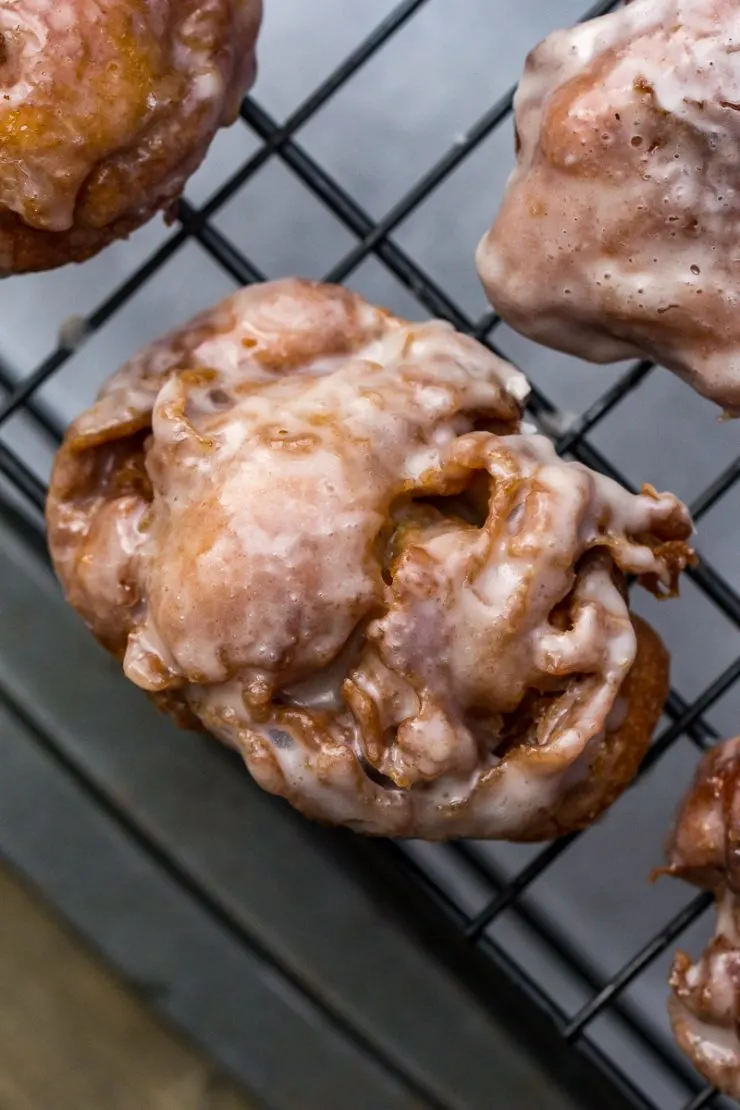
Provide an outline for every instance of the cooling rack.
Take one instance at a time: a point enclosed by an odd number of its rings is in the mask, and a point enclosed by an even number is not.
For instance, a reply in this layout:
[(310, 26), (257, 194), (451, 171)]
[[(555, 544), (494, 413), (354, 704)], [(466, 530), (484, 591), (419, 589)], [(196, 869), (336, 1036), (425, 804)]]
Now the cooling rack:
[[(593, 1106), (665, 1110), (625, 1062), (590, 1035), (596, 1023), (608, 1014), (640, 1044), (644, 1057), (670, 1076), (676, 1090), (684, 1092), (674, 1105), (690, 1110), (723, 1105), (628, 999), (630, 989), (708, 910), (709, 896), (696, 895), (648, 937), (613, 974), (602, 976), (582, 955), (577, 943), (549, 920), (531, 897), (544, 876), (589, 832), (567, 837), (530, 855), (525, 865), (512, 872), (497, 865), (474, 845), (462, 843), (444, 848), (445, 857), (483, 891), (473, 911), (453, 892), (425, 853), (393, 844), (359, 843), (355, 838), (330, 835), (331, 847), (351, 866), (360, 868), (379, 895), (440, 961), (453, 970), (482, 1004), (504, 1020), (581, 1103)], [(240, 111), (243, 123), (258, 140), (257, 150), (201, 205), (182, 200), (176, 222), (162, 244), (22, 379), (0, 363), (0, 471), (4, 480), (2, 496), (26, 507), (38, 524), (47, 492), (37, 473), (1, 433), (19, 413), (55, 442), (64, 433), (62, 424), (39, 395), (87, 340), (103, 329), (189, 242), (196, 241), (224, 273), (239, 284), (261, 281), (266, 275), (214, 221), (220, 211), (273, 159), (280, 160), (353, 237), (353, 245), (325, 276), (328, 281), (350, 283), (364, 261), (374, 257), (408, 292), (424, 312), (442, 317), (499, 353), (500, 321), (493, 311), (474, 319), (454, 295), (399, 242), (398, 231), (497, 130), (510, 127), (513, 88), (489, 107), (381, 218), (375, 218), (302, 142), (299, 133), (377, 55), (434, 0), (402, 0), (284, 121), (276, 120), (255, 98), (247, 97)], [(533, 387), (530, 415), (554, 435), (559, 453), (579, 460), (630, 487), (629, 478), (595, 442), (597, 429), (651, 380), (655, 368), (643, 361), (628, 367), (575, 418), (569, 418), (540, 386)], [(738, 656), (691, 698), (673, 688), (663, 724), (643, 765), (641, 778), (659, 773), (668, 752), (686, 741), (701, 751), (719, 738), (708, 715), (740, 678)], [(511, 913), (581, 988), (581, 1001), (575, 1007), (540, 982), (527, 963), (495, 936), (494, 925)], [(694, 587), (736, 628), (740, 628), (740, 596), (713, 561), (704, 558), (689, 574)], [(732, 492), (740, 475), (740, 457), (720, 471), (693, 500), (691, 509), (698, 525)], [(581, 13), (583, 19), (605, 13), (618, 5), (602, 2)], [(429, 1091), (415, 1091), (423, 1105), (440, 1105)], [(387, 1065), (403, 1076), (403, 1061)]]

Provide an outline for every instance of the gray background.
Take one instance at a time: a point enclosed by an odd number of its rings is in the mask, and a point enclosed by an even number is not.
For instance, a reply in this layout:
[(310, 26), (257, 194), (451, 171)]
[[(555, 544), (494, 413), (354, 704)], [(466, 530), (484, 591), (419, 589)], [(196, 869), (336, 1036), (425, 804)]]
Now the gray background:
[[(575, 21), (585, 6), (580, 0), (429, 0), (419, 13), (298, 135), (298, 141), (379, 219), (518, 77), (526, 50), (550, 28)], [(530, 896), (606, 976), (615, 973), (654, 930), (693, 896), (689, 889), (665, 880), (648, 887), (675, 806), (698, 756), (684, 739), (611, 812), (540, 880)], [(690, 501), (738, 454), (738, 425), (719, 422), (716, 411), (667, 373), (659, 370), (600, 425), (591, 439), (633, 483), (649, 481)], [(38, 398), (65, 422), (91, 400), (103, 379), (144, 342), (232, 290), (232, 282), (196, 243), (190, 242), (43, 388)], [(511, 128), (508, 124), (484, 143), (398, 230), (394, 237), (476, 319), (486, 308), (473, 266), (473, 249), (496, 209), (512, 160)], [(291, 273), (322, 277), (356, 242), (275, 157), (217, 215), (214, 223), (272, 278)], [(0, 357), (18, 378), (28, 374), (47, 353), (70, 318), (86, 316), (172, 233), (158, 220), (83, 267), (8, 281), (0, 288)], [(393, 6), (388, 0), (268, 0), (256, 98), (277, 120), (282, 120)], [(696, 697), (740, 652), (739, 630), (689, 581), (680, 600), (663, 606), (640, 596), (635, 604), (660, 630), (672, 650), (674, 686), (688, 699)], [(88, 733), (100, 740), (102, 671), (108, 699), (127, 708), (136, 701), (136, 736), (169, 731), (122, 683), (102, 658), (90, 663), (73, 624), (54, 609), (54, 627), (65, 652), (82, 652), (70, 694), (70, 670), (49, 695), (53, 730), (66, 713), (73, 732), (75, 715), (99, 712)], [(625, 368), (594, 368), (540, 349), (502, 327), (496, 338), (504, 350), (570, 417), (583, 411)], [(5, 661), (9, 691), (22, 687), (41, 663), (45, 626), (35, 579), (19, 592), (13, 574), (0, 575), (0, 601), (15, 612), (15, 634), (25, 638), (25, 669)], [(734, 587), (739, 587), (737, 488), (703, 520), (698, 546)], [(561, 1003), (574, 1012), (585, 998), (510, 915), (503, 916), (492, 932), (523, 959)], [(209, 159), (188, 187), (188, 199), (199, 206), (260, 144), (241, 123), (218, 137)], [(605, 1018), (592, 1034), (647, 1084), (661, 1107), (679, 1106), (680, 1095)], [(404, 314), (420, 317), (424, 312), (376, 259), (369, 259), (349, 279), (352, 287)], [(480, 907), (483, 894), (444, 848), (410, 847), (469, 911)], [(629, 990), (629, 998), (665, 1036), (666, 958), (662, 958)], [(17, 416), (1, 434), (42, 478), (47, 476), (51, 450), (26, 417)], [(708, 717), (723, 735), (736, 733), (739, 692), (730, 693), (713, 708)], [(530, 848), (482, 846), (505, 869), (512, 872), (533, 855)], [(2, 775), (16, 797), (29, 771), (10, 762)], [(474, 1085), (458, 1105), (492, 1106)], [(29, 703), (42, 713), (47, 691), (23, 689)], [(703, 921), (684, 941), (696, 950), (710, 923)], [(126, 749), (128, 718), (116, 721), (116, 740)], [(5, 637), (0, 653), (15, 654), (18, 641)], [(44, 809), (47, 797), (40, 777), (38, 803)], [(136, 766), (136, 741), (131, 741), (130, 762)], [(275, 1101), (293, 1106), (289, 1092)]]

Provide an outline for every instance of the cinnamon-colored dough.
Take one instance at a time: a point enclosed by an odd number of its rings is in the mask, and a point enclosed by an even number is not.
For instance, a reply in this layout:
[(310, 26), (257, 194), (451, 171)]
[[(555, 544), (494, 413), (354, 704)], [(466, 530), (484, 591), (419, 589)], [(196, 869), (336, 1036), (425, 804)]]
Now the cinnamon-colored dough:
[(672, 369), (701, 393), (734, 414), (740, 413), (740, 33), (740, 8), (734, 0), (636, 0), (628, 6), (594, 21), (551, 35), (530, 54), (516, 99), (517, 165), (496, 221), (477, 251), (479, 272), (492, 304), (510, 325), (535, 340), (595, 362), (648, 357)]
[(201, 162), (217, 129), (235, 119), (240, 100), (256, 76), (254, 49), (261, 17), (261, 0), (0, 0), (0, 276), (49, 268), (86, 259), (117, 238), (123, 237), (177, 200), (187, 180)]
[(72, 425), (56, 462), (48, 507), (50, 550), (69, 599), (131, 678), (183, 724), (200, 724), (240, 751), (257, 782), (316, 819), (392, 836), (542, 838), (585, 825), (613, 800), (634, 774), (664, 704), (668, 661), (656, 635), (629, 616), (623, 576), (631, 573), (656, 592), (670, 594), (687, 559), (691, 521), (680, 501), (647, 487), (638, 497), (578, 464), (562, 462), (547, 439), (519, 433), (520, 412), (529, 388), (518, 371), (442, 322), (409, 325), (337, 287), (287, 281), (246, 289), (139, 355), (109, 381), (95, 406)]
[(677, 953), (670, 980), (673, 991), (669, 1011), (676, 1039), (702, 1075), (726, 1094), (740, 1100), (740, 737), (718, 745), (702, 759), (692, 787), (683, 803), (668, 846), (668, 872), (716, 894), (717, 922), (715, 934), (701, 957), (695, 962), (684, 952)]

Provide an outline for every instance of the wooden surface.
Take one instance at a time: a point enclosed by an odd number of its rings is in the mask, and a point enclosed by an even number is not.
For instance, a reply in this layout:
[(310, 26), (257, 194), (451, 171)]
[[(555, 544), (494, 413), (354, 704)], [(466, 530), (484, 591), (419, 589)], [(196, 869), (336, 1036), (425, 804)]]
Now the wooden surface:
[(0, 868), (0, 1110), (248, 1110), (252, 1104), (198, 1054), (155, 1018), (144, 1002), (130, 992), (9, 873)]

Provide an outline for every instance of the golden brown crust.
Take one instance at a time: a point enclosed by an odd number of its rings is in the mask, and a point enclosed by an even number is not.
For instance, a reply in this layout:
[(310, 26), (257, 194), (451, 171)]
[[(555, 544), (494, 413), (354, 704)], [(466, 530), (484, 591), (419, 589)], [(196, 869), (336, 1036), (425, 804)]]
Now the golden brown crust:
[(637, 497), (579, 464), (562, 462), (544, 438), (517, 434), (526, 383), (518, 372), (444, 323), (408, 324), (337, 288), (289, 280), (243, 291), (137, 356), (106, 384), (96, 404), (71, 426), (54, 468), (48, 507), (49, 539), (54, 562), (70, 601), (131, 678), (182, 725), (196, 721), (241, 751), (256, 781), (317, 820), (342, 823), (372, 834), (437, 838), (471, 835), (535, 840), (581, 827), (596, 817), (634, 775), (666, 694), (666, 655), (654, 633), (629, 617), (623, 576), (632, 574), (657, 593), (671, 594), (690, 555), (688, 511), (674, 498), (648, 487)]
[(234, 120), (240, 100), (255, 77), (254, 48), (261, 17), (261, 0), (106, 0), (60, 0), (54, 5), (38, 5), (37, 0), (0, 0), (0, 277), (83, 261), (117, 238), (125, 237), (159, 211), (169, 211), (203, 158), (217, 128)]
[(679, 374), (699, 392), (734, 414), (740, 413), (740, 341), (733, 261), (738, 255), (738, 199), (736, 183), (740, 166), (740, 69), (731, 44), (740, 32), (736, 0), (640, 0), (591, 22), (553, 34), (531, 52), (516, 98), (517, 165), (494, 225), (479, 247), (478, 268), (490, 300), (506, 322), (537, 341), (595, 362), (609, 363), (628, 358), (649, 358)]
[(661, 639), (652, 627), (634, 614), (632, 618), (637, 637), (637, 653), (634, 664), (621, 690), (621, 696), (626, 704), (626, 716), (620, 726), (608, 732), (604, 743), (599, 749), (587, 779), (575, 785), (564, 797), (554, 818), (533, 829), (529, 840), (550, 839), (588, 827), (610, 807), (633, 780), (648, 749), (664, 708), (669, 690), (669, 655)]
[(706, 1080), (733, 1098), (740, 1096), (740, 877), (740, 738), (718, 744), (702, 758), (692, 785), (680, 807), (667, 847), (668, 872), (715, 894), (717, 913), (716, 932), (697, 961), (681, 951), (676, 954), (670, 978), (672, 993), (668, 1011), (677, 1042)]
[(726, 883), (740, 894), (740, 739), (733, 739), (717, 745), (704, 755), (695, 774), (694, 780), (681, 805), (667, 845), (668, 873), (708, 890), (715, 890)]

